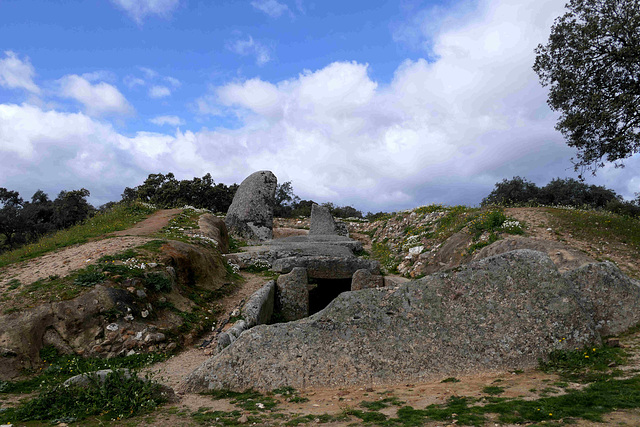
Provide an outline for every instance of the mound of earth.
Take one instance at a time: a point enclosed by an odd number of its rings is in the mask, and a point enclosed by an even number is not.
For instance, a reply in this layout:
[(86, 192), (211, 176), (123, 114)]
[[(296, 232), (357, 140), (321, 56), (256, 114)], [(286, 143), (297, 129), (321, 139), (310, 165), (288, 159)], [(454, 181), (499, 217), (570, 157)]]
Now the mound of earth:
[(256, 327), (245, 332), (228, 348), (206, 362), (188, 377), (188, 390), (224, 389), (243, 390), (250, 388), (269, 390), (284, 386), (302, 388), (330, 386), (395, 384), (414, 381), (421, 382), (450, 376), (533, 367), (552, 350), (574, 348), (599, 342), (602, 333), (618, 333), (640, 321), (640, 284), (623, 275), (611, 264), (591, 264), (586, 268), (562, 274), (546, 254), (529, 250), (518, 250), (476, 261), (449, 272), (436, 274), (392, 288), (369, 289), (343, 293), (321, 312), (299, 321)]
[[(173, 350), (180, 345), (190, 344), (204, 325), (209, 329), (215, 306), (217, 291), (228, 283), (226, 266), (220, 251), (227, 251), (228, 237), (224, 221), (207, 214), (202, 216), (199, 230), (183, 237), (190, 242), (153, 238), (180, 210), (166, 210), (158, 212), (128, 231), (118, 232), (118, 237), (95, 241), (48, 254), (33, 261), (10, 266), (4, 270), (18, 286), (11, 286), (8, 280), (1, 289), (3, 311), (0, 315), (0, 380), (15, 378), (26, 370), (35, 370), (40, 364), (39, 351), (46, 346), (53, 346), (61, 353), (106, 358), (131, 354)], [(135, 252), (124, 260), (120, 255), (126, 250)], [(79, 277), (89, 277), (90, 282), (81, 282)]]

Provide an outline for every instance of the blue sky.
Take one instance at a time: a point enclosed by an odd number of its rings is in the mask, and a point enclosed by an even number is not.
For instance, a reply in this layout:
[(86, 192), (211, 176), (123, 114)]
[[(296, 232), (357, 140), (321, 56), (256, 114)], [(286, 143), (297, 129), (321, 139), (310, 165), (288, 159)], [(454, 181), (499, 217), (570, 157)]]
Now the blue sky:
[[(551, 23), (563, 10), (563, 0), (386, 1), (232, 0), (215, 2), (186, 0), (0, 1), (0, 186), (18, 190), (26, 199), (39, 188), (54, 196), (58, 191), (84, 187), (91, 191), (94, 205), (117, 199), (125, 186), (139, 185), (149, 173), (172, 172), (181, 180), (210, 173), (216, 182), (233, 183), (260, 169), (272, 169), (281, 182), (290, 180), (300, 197), (353, 205), (364, 210), (395, 210), (430, 203), (478, 203), (500, 179), (521, 175), (543, 185), (553, 177), (576, 177), (569, 160), (574, 153), (553, 128), (556, 117), (546, 106), (546, 94), (532, 70), (535, 46), (546, 41)], [(640, 189), (640, 159), (635, 155), (623, 170), (607, 166), (588, 182), (610, 187), (629, 198)]]

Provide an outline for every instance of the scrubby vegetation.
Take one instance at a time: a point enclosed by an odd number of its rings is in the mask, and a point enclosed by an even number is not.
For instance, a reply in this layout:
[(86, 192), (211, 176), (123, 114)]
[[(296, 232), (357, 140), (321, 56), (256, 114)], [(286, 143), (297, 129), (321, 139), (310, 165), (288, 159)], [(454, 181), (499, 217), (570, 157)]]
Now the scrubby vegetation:
[[(0, 423), (6, 424), (18, 421), (41, 420), (57, 424), (63, 422), (70, 423), (94, 416), (103, 421), (112, 421), (131, 417), (151, 410), (164, 402), (158, 383), (147, 379), (139, 379), (135, 374), (141, 368), (165, 359), (165, 354), (155, 354), (137, 355), (107, 359), (85, 358), (78, 356), (61, 355), (52, 347), (46, 347), (39, 353), (46, 365), (39, 374), (27, 380), (12, 382), (0, 380), (0, 394), (23, 394), (36, 393), (35, 397), (24, 401), (16, 407), (0, 411)], [(64, 381), (76, 375), (94, 372), (103, 369), (111, 369), (115, 371), (102, 382), (92, 379), (88, 387), (70, 386), (63, 385)], [(126, 375), (124, 369), (130, 370), (133, 375)]]
[(491, 205), (514, 206), (568, 206), (580, 208), (588, 208), (601, 209), (623, 215), (636, 217), (640, 216), (640, 193), (635, 201), (625, 201), (614, 191), (601, 186), (589, 185), (577, 180), (569, 178), (564, 179), (556, 178), (541, 188), (524, 178), (517, 176), (509, 180), (505, 179), (501, 182), (495, 184), (495, 188), (482, 202), (483, 206)]

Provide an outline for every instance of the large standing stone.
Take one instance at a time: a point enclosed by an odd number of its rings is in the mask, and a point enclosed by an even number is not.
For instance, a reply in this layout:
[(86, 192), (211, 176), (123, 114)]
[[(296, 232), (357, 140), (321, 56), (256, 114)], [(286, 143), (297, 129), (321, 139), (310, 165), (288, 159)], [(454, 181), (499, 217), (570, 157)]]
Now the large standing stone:
[(309, 235), (338, 235), (337, 231), (336, 224), (328, 208), (313, 203), (311, 213)]
[(276, 309), (280, 310), (283, 317), (287, 322), (304, 318), (309, 315), (309, 296), (307, 272), (305, 268), (296, 267), (290, 273), (279, 276), (277, 280), (276, 301)]
[(252, 174), (241, 183), (228, 210), (225, 222), (230, 231), (250, 241), (264, 241), (272, 238), (273, 220), (273, 210), (275, 203), (275, 194), (277, 183), (277, 179), (271, 171), (259, 171)]
[[(572, 349), (599, 342), (601, 338), (587, 302), (601, 297), (591, 292), (580, 293), (588, 285), (575, 285), (574, 280), (595, 280), (591, 288), (602, 286), (604, 278), (616, 276), (607, 272), (595, 273), (603, 267), (594, 265), (594, 272), (584, 271), (574, 277), (562, 276), (547, 255), (529, 250), (518, 250), (468, 264), (454, 271), (439, 273), (392, 288), (369, 289), (342, 293), (323, 310), (300, 321), (256, 327), (246, 332), (224, 352), (206, 362), (188, 377), (188, 388), (197, 392), (208, 389), (269, 390), (284, 386), (299, 388), (359, 385), (381, 385), (436, 380), (446, 377), (535, 367), (553, 349)], [(625, 310), (640, 310), (640, 302), (635, 291), (626, 291), (627, 285), (615, 295), (629, 295), (624, 302)], [(596, 316), (608, 317), (612, 313), (602, 309)], [(610, 288), (618, 286), (616, 279), (605, 284)]]

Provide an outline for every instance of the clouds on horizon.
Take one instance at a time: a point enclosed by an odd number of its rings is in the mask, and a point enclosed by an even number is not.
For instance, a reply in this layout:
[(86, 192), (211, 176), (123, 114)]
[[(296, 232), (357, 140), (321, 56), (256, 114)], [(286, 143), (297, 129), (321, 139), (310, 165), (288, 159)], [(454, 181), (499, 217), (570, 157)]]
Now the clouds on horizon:
[[(366, 210), (393, 210), (432, 202), (453, 203), (477, 203), (498, 181), (518, 174), (543, 184), (553, 177), (572, 175), (569, 159), (574, 153), (554, 129), (556, 116), (546, 107), (546, 92), (531, 69), (534, 46), (547, 38), (552, 20), (563, 11), (558, 1), (527, 0), (515, 6), (506, 1), (482, 1), (469, 19), (435, 30), (418, 26), (416, 37), (429, 41), (435, 60), (406, 60), (398, 66), (391, 81), (384, 84), (371, 79), (371, 65), (350, 61), (334, 62), (316, 70), (309, 70), (275, 83), (257, 77), (240, 79), (212, 87), (195, 101), (199, 113), (236, 122), (235, 127), (165, 132), (139, 131), (129, 135), (103, 119), (105, 113), (123, 113), (129, 103), (112, 84), (72, 74), (60, 79), (62, 91), (83, 104), (84, 112), (71, 113), (29, 104), (0, 104), (0, 167), (7, 171), (0, 184), (13, 189), (62, 188), (88, 187), (100, 203), (118, 197), (124, 187), (140, 184), (149, 173), (172, 172), (180, 179), (211, 173), (217, 182), (239, 182), (254, 170), (272, 169), (281, 183), (291, 180), (298, 196), (354, 206)], [(607, 167), (599, 172), (598, 184), (610, 186), (629, 198), (640, 184), (640, 156), (636, 155), (624, 170)], [(141, 77), (128, 76), (125, 82), (130, 88), (161, 86), (169, 90), (181, 84), (150, 69), (141, 69)], [(172, 114), (148, 119), (155, 126), (184, 126), (184, 120)], [(248, 37), (249, 47), (240, 47), (236, 53), (255, 55), (253, 38)], [(29, 80), (16, 87), (29, 92)], [(19, 62), (31, 66), (27, 57)], [(24, 182), (25, 173), (29, 176), (28, 187)]]

